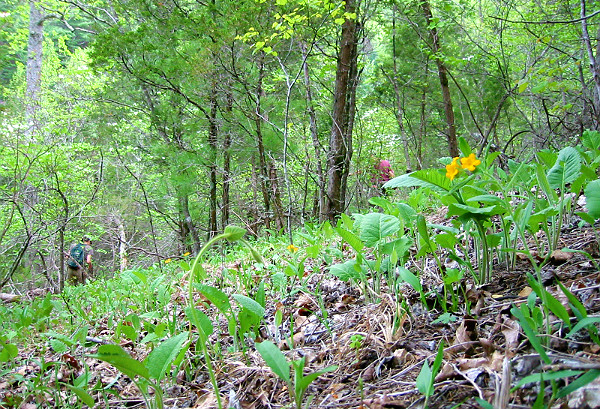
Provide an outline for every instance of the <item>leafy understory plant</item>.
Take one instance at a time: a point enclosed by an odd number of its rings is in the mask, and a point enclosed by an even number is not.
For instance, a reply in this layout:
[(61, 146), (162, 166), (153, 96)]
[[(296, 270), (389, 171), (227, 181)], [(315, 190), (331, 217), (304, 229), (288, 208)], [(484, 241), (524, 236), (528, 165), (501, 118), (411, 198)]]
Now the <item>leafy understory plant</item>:
[[(256, 344), (256, 349), (274, 373), (287, 384), (291, 399), (294, 403), (296, 409), (301, 409), (304, 395), (309, 385), (322, 374), (336, 370), (338, 366), (331, 366), (318, 370), (307, 375), (304, 375), (305, 357), (299, 359), (294, 361), (288, 362), (284, 355), (276, 345), (270, 341), (267, 340)], [(291, 373), (293, 368), (293, 378)], [(308, 402), (306, 407), (309, 407)]]
[(420, 372), (416, 380), (416, 384), (417, 388), (425, 398), (425, 401), (423, 407), (428, 408), (428, 404), (429, 398), (433, 395), (435, 378), (440, 370), (443, 359), (444, 344), (442, 340), (439, 345), (437, 353), (432, 366), (430, 368), (427, 358), (424, 362)]
[[(206, 315), (195, 307), (193, 291), (195, 287), (194, 282), (196, 279), (203, 280), (207, 278), (207, 274), (202, 265), (203, 258), (208, 249), (214, 244), (220, 240), (226, 240), (231, 243), (239, 241), (249, 249), (255, 260), (259, 263), (264, 264), (262, 257), (243, 237), (246, 233), (245, 229), (235, 226), (227, 226), (222, 234), (215, 236), (204, 245), (195, 258), (189, 273), (188, 296), (186, 313), (190, 319), (190, 325), (196, 327), (199, 339), (198, 343), (202, 351), (212, 385), (216, 396), (218, 408), (223, 408), (215, 373), (207, 346), (208, 338), (213, 330), (212, 324)], [(224, 294), (213, 287), (203, 286), (207, 293), (213, 294), (218, 309), (228, 317), (232, 317), (231, 311), (231, 307), (227, 298)], [(236, 299), (242, 306), (251, 311), (261, 309), (258, 307), (265, 308), (255, 303), (250, 303), (251, 300), (246, 297), (240, 297)], [(235, 324), (235, 318), (229, 319), (230, 325), (230, 333), (232, 329), (231, 326)], [(192, 330), (188, 333), (192, 337)]]
[[(475, 178), (477, 173), (481, 173), (478, 168), (482, 163), (471, 151), (465, 140), (461, 138), (461, 149), (466, 156), (453, 158), (445, 167), (446, 172), (436, 169), (426, 169), (399, 176), (387, 182), (383, 187), (387, 188), (408, 187), (427, 187), (441, 194), (443, 202), (448, 205), (448, 212), (447, 217), (455, 216), (464, 227), (465, 231), (476, 239), (480, 246), (478, 267), (480, 272), (477, 278), (480, 283), (488, 282), (491, 277), (491, 261), (492, 245), (486, 227), (493, 216), (502, 215), (506, 210), (499, 202), (498, 197), (488, 193)], [(495, 156), (491, 154), (487, 159), (486, 167), (490, 165)], [(421, 239), (425, 232), (420, 231)], [(431, 240), (426, 244), (431, 245)]]
[[(96, 354), (91, 355), (91, 357), (107, 362), (115, 367), (133, 381), (140, 391), (147, 407), (151, 409), (160, 409), (164, 408), (163, 397), (163, 391), (161, 382), (173, 363), (180, 360), (185, 350), (188, 337), (188, 332), (183, 332), (163, 342), (152, 351), (143, 362), (141, 362), (133, 358), (119, 345), (104, 345), (100, 346)], [(153, 390), (153, 397), (151, 389)]]

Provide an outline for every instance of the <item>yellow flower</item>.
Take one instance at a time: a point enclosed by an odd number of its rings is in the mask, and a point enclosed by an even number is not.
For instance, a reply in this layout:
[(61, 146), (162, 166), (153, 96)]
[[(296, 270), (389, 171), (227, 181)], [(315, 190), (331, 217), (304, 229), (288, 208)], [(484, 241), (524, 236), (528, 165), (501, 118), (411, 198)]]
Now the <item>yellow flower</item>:
[(185, 257), (186, 257), (190, 255), (192, 253), (189, 252), (187, 252), (182, 255)]
[(481, 161), (477, 159), (476, 158), (474, 153), (472, 153), (467, 157), (461, 158), (461, 164), (463, 169), (466, 169), (472, 172), (475, 171), (476, 166), (480, 165)]
[(287, 246), (287, 249), (292, 252), (294, 252), (298, 251), (298, 247), (297, 247), (292, 244), (291, 244)]
[(165, 260), (164, 261), (165, 265), (166, 264), (171, 262), (172, 260), (173, 259), (169, 258)]
[(448, 165), (446, 165), (446, 177), (447, 177), (451, 180), (453, 180), (459, 172), (458, 157), (454, 157), (452, 163)]

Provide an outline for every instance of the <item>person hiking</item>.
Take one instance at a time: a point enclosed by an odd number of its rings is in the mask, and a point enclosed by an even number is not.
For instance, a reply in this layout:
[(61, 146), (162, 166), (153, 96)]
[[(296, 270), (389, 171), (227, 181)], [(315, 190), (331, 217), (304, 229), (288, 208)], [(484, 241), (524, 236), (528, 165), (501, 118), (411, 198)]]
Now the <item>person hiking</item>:
[[(68, 266), (67, 277), (68, 281), (72, 284), (85, 284), (85, 279), (86, 275), (90, 276), (93, 272), (92, 260), (93, 250), (91, 246), (92, 242), (88, 235), (84, 235), (80, 242), (72, 246), (68, 255), (67, 268)], [(87, 269), (87, 275), (86, 272), (86, 267)]]
[(388, 160), (376, 160), (372, 172), (371, 182), (373, 188), (378, 189), (381, 195), (385, 195), (386, 189), (381, 186), (388, 181), (395, 177), (395, 175), (390, 163)]

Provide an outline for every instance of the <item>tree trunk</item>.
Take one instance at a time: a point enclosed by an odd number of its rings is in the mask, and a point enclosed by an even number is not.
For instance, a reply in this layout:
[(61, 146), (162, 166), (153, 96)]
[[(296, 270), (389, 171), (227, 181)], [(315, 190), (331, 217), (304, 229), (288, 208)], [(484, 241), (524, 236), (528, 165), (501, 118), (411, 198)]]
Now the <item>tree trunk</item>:
[(25, 114), (27, 125), (26, 136), (30, 139), (34, 133), (39, 132), (40, 126), (38, 115), (40, 104), (41, 82), (41, 78), (43, 55), (43, 25), (44, 21), (39, 8), (39, 0), (30, 0), (29, 30), (26, 71), (26, 93)]
[(262, 83), (264, 76), (264, 64), (262, 56), (259, 63), (259, 76), (256, 91), (256, 110), (255, 114), (256, 140), (259, 160), (260, 178), (260, 186), (263, 197), (265, 209), (265, 224), (267, 229), (270, 229), (271, 205), (268, 185), (269, 183), (269, 176), (266, 157), (264, 147), (262, 133), (262, 122), (263, 122), (261, 102), (263, 94)]
[(432, 51), (437, 65), (443, 100), (444, 110), (447, 126), (447, 138), (450, 157), (456, 157), (460, 155), (458, 146), (453, 108), (449, 87), (447, 69), (440, 55), (441, 51), (441, 42), (436, 28), (432, 25), (433, 18), (428, 0), (423, 0), (421, 4), (424, 15), (428, 26), (432, 41)]
[(213, 88), (214, 92), (211, 96), (210, 101), (211, 110), (210, 110), (208, 139), (208, 143), (210, 151), (209, 174), (209, 203), (208, 238), (209, 240), (216, 235), (218, 231), (217, 218), (217, 142), (218, 126), (216, 118), (217, 114), (216, 85)]
[(117, 232), (119, 239), (119, 261), (120, 259), (119, 268), (121, 274), (127, 269), (128, 262), (127, 257), (127, 240), (125, 228), (122, 217), (118, 216), (115, 221), (117, 225)]
[[(582, 35), (584, 45), (588, 55), (590, 67), (594, 81), (595, 91), (596, 91), (592, 97), (593, 102), (592, 119), (593, 126), (596, 130), (600, 128), (600, 57), (597, 49), (595, 56), (594, 53), (591, 42), (587, 23), (586, 12), (586, 0), (580, 0), (581, 9)], [(600, 43), (598, 45), (600, 48)]]
[(273, 208), (274, 214), (274, 220), (278, 231), (285, 227), (285, 220), (279, 187), (279, 178), (277, 174), (277, 170), (272, 162), (269, 165), (269, 184), (271, 191), (271, 203)]
[(303, 55), (303, 66), (304, 80), (306, 92), (307, 107), (310, 123), (310, 130), (315, 157), (317, 182), (317, 204), (318, 208), (316, 214), (321, 222), (322, 221), (325, 207), (325, 179), (322, 167), (322, 148), (319, 140), (316, 115), (312, 97), (312, 92), (309, 71), (307, 61), (307, 51), (305, 43), (301, 43), (301, 48)]
[[(200, 250), (200, 241), (197, 229), (193, 223), (189, 208), (189, 195), (184, 192), (178, 191), (179, 213), (180, 236), (184, 252), (190, 252), (193, 254), (197, 254)], [(189, 244), (188, 239), (191, 235), (192, 241), (192, 245)]]
[[(342, 26), (339, 52), (338, 56), (332, 117), (332, 127), (329, 139), (329, 149), (327, 157), (327, 197), (324, 216), (332, 222), (344, 211), (347, 181), (352, 153), (352, 130), (355, 100), (352, 94), (355, 90), (358, 73), (357, 68), (357, 41), (359, 25), (356, 19), (346, 19)], [(355, 13), (358, 8), (357, 0), (347, 0), (345, 8), (346, 13)]]
[(394, 89), (395, 101), (395, 115), (398, 126), (403, 147), (406, 171), (408, 172), (412, 171), (412, 167), (410, 155), (409, 140), (404, 125), (404, 111), (402, 103), (401, 93), (398, 78), (397, 56), (396, 43), (396, 5), (393, 8), (392, 35), (393, 70), (393, 76), (392, 80)]

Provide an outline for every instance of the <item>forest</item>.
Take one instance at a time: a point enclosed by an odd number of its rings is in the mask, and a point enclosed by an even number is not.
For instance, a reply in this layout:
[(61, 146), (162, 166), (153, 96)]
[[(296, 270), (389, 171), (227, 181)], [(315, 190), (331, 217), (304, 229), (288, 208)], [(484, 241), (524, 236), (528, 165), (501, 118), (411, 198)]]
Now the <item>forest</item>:
[[(600, 215), (600, 13), (598, 2), (471, 0), (0, 0), (0, 408), (7, 408), (399, 408), (600, 408), (600, 284), (598, 220)], [(83, 240), (82, 259), (73, 252)]]

